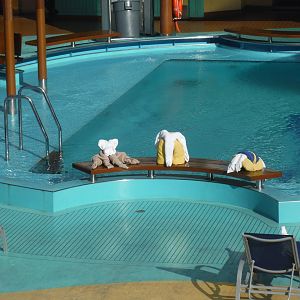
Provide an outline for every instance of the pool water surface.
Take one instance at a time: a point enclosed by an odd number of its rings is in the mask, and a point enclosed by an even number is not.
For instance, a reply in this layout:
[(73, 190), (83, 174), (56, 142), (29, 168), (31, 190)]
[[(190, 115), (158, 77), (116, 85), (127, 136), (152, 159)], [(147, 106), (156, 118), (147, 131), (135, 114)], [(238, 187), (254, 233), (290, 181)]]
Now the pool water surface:
[[(299, 195), (299, 181), (300, 173), (297, 166), (300, 162), (299, 154), (299, 127), (300, 113), (298, 99), (298, 92), (299, 80), (292, 80), (299, 70), (300, 65), (291, 63), (266, 62), (260, 63), (252, 62), (181, 60), (170, 60), (163, 63), (64, 142), (66, 161), (85, 160), (98, 151), (97, 142), (99, 138), (119, 138), (119, 149), (135, 156), (155, 156), (154, 140), (157, 132), (164, 128), (173, 131), (180, 131), (186, 136), (190, 155), (194, 157), (203, 157), (230, 160), (233, 154), (244, 149), (252, 149), (263, 158), (267, 166), (282, 170), (286, 170), (282, 179), (270, 183), (278, 188), (287, 189), (291, 194), (295, 193)], [(267, 74), (279, 74), (272, 79), (268, 78)], [(77, 144), (75, 152), (73, 146)]]
[[(10, 125), (11, 147), (11, 159), (8, 164), (1, 160), (1, 167), (0, 175), (3, 180), (20, 180), (30, 185), (34, 182), (38, 187), (45, 188), (50, 185), (81, 178), (81, 174), (71, 169), (71, 163), (75, 161), (87, 160), (98, 151), (97, 143), (100, 138), (119, 138), (119, 150), (125, 151), (132, 156), (155, 156), (154, 138), (159, 130), (164, 129), (181, 132), (186, 135), (190, 156), (230, 160), (233, 154), (244, 149), (254, 150), (262, 157), (268, 167), (282, 170), (284, 174), (283, 178), (267, 182), (267, 185), (283, 191), (290, 196), (299, 196), (300, 171), (298, 170), (300, 141), (299, 142), (300, 107), (298, 102), (299, 72), (300, 65), (294, 54), (257, 53), (217, 47), (212, 45), (178, 47), (117, 53), (84, 55), (67, 59), (52, 59), (49, 63), (48, 87), (50, 96), (63, 129), (64, 170), (62, 174), (34, 174), (29, 171), (44, 155), (44, 141), (29, 111), (24, 104), (24, 151), (17, 151), (17, 123), (14, 119)], [(56, 128), (50, 118), (43, 102), (36, 96), (37, 104), (50, 136), (50, 143), (53, 148), (57, 147)], [(24, 76), (26, 82), (33, 83), (36, 79), (36, 65), (26, 65)], [(1, 142), (1, 152), (4, 146)]]
[[(17, 116), (10, 117), (9, 127), (11, 160), (4, 162), (4, 128), (0, 124), (0, 219), (7, 235), (9, 255), (1, 255), (0, 292), (22, 291), (80, 285), (126, 282), (177, 280), (221, 282), (235, 282), (238, 263), (244, 251), (241, 235), (245, 232), (280, 233), (282, 223), (286, 226), (288, 233), (300, 238), (299, 200), (300, 190), (299, 155), (300, 151), (299, 56), (294, 53), (264, 53), (221, 47), (215, 44), (195, 43), (187, 45), (157, 46), (152, 49), (124, 50), (116, 49), (110, 52), (76, 52), (48, 58), (48, 92), (63, 129), (64, 168), (60, 174), (32, 173), (32, 168), (44, 157), (45, 143), (28, 106), (24, 105), (24, 151), (18, 151), (18, 135)], [(133, 156), (155, 156), (154, 138), (161, 129), (182, 132), (186, 137), (190, 156), (230, 160), (233, 154), (243, 149), (254, 150), (262, 157), (268, 167), (284, 171), (282, 178), (268, 181), (263, 191), (239, 187), (219, 181), (208, 182), (199, 178), (158, 177), (151, 181), (145, 176), (121, 177), (114, 181), (104, 179), (95, 184), (88, 184), (86, 176), (71, 168), (71, 162), (89, 160), (98, 150), (98, 139), (119, 138), (119, 149)], [(49, 134), (51, 150), (57, 149), (57, 131), (44, 102), (39, 96), (28, 93), (34, 100)], [(37, 84), (37, 69), (34, 61), (18, 66), (24, 70), (25, 83)], [(5, 97), (4, 89), (0, 89), (0, 96)]]

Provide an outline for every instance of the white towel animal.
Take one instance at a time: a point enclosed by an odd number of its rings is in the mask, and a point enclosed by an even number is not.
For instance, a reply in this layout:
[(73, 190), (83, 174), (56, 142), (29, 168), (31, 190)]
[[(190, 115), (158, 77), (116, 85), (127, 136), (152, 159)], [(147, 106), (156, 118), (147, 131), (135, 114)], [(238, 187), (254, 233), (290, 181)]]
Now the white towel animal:
[[(263, 160), (253, 152), (246, 150), (248, 151), (241, 152), (236, 154), (233, 158), (228, 166), (227, 171), (227, 173), (235, 172), (239, 172), (242, 169), (243, 165), (245, 159), (251, 160), (251, 163), (256, 164), (254, 163), (258, 164), (256, 167), (257, 169), (255, 170), (259, 170), (266, 167), (266, 166)], [(248, 165), (248, 169), (244, 164), (244, 168), (249, 171), (254, 171), (253, 166), (249, 167)], [(249, 158), (246, 154), (253, 156), (255, 158), (250, 159)]]
[(176, 140), (178, 140), (182, 145), (184, 150), (185, 156), (185, 161), (188, 162), (189, 160), (189, 156), (185, 137), (179, 132), (169, 132), (166, 130), (161, 130), (157, 135), (155, 140), (155, 144), (156, 146), (160, 139), (163, 139), (165, 143), (165, 162), (167, 167), (169, 167), (172, 165), (173, 157), (174, 145)]
[(107, 140), (100, 139), (98, 143), (99, 148), (101, 149), (106, 156), (110, 156), (111, 155), (116, 154), (116, 148), (118, 144), (118, 139), (112, 139), (107, 141)]

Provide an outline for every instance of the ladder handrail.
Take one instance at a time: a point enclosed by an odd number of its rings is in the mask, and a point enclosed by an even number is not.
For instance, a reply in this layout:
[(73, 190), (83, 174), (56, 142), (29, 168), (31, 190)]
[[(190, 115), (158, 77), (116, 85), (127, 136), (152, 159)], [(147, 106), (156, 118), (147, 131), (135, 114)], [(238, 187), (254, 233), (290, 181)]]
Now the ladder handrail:
[(52, 105), (49, 97), (45, 90), (42, 87), (30, 85), (31, 84), (26, 84), (21, 87), (18, 92), (18, 95), (22, 95), (22, 93), (24, 89), (28, 89), (38, 93), (41, 93), (46, 101), (47, 104), (50, 110), (50, 111), (58, 130), (58, 143), (59, 153), (59, 157), (62, 158), (62, 129), (59, 121), (57, 117), (54, 109)]
[(49, 155), (49, 139), (45, 129), (34, 104), (31, 98), (27, 96), (19, 95), (15, 95), (17, 96), (7, 96), (4, 101), (4, 116), (5, 138), (5, 160), (8, 161), (9, 159), (9, 146), (8, 125), (8, 111), (7, 107), (8, 105), (8, 101), (12, 101), (13, 100), (18, 99), (19, 121), (19, 147), (21, 151), (23, 148), (23, 140), (21, 136), (22, 134), (22, 124), (21, 101), (23, 99), (28, 101), (35, 116), (43, 135), (45, 139), (46, 151), (46, 156), (48, 159)]

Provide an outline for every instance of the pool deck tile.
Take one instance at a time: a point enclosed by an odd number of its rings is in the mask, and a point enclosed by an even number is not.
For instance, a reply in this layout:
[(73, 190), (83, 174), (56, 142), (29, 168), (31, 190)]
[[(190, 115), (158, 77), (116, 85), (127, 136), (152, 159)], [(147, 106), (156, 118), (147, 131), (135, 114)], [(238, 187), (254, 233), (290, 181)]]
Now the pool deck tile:
[[(238, 262), (243, 252), (242, 232), (280, 233), (280, 225), (249, 210), (226, 205), (169, 199), (159, 200), (142, 200), (138, 201), (109, 202), (78, 209), (53, 216), (26, 211), (4, 208), (0, 208), (0, 220), (6, 231), (8, 243), (8, 256), (0, 254), (0, 293), (16, 292), (73, 286), (148, 281), (174, 281), (206, 280), (212, 282), (223, 282), (234, 283)], [(299, 238), (300, 224), (286, 225), (288, 232)]]

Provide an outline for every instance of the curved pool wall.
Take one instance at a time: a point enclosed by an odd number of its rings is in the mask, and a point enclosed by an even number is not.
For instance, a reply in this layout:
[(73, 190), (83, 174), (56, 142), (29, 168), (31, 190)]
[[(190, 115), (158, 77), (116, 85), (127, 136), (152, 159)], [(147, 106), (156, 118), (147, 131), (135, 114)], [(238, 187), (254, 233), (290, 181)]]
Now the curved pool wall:
[(50, 214), (62, 212), (67, 212), (68, 209), (73, 209), (77, 207), (96, 204), (104, 201), (137, 201), (140, 199), (181, 199), (193, 201), (206, 202), (237, 206), (254, 211), (279, 223), (296, 223), (300, 222), (300, 216), (298, 212), (300, 208), (300, 201), (281, 201), (273, 197), (268, 194), (269, 190), (258, 191), (249, 187), (243, 187), (231, 184), (218, 182), (209, 182), (201, 180), (176, 178), (146, 179), (130, 177), (126, 179), (107, 180), (90, 185), (87, 181), (83, 184), (54, 191), (49, 191), (0, 183), (0, 203), (4, 205), (35, 210)]
[[(266, 188), (263, 192), (232, 185), (194, 180), (157, 179), (153, 180), (141, 179), (128, 179), (89, 184), (85, 181), (76, 180), (65, 183), (52, 184), (46, 188), (39, 188), (39, 184), (23, 181), (19, 178), (4, 178), (0, 186), (0, 204), (41, 211), (47, 213), (56, 213), (80, 206), (94, 204), (101, 201), (136, 200), (143, 198), (159, 199), (157, 198), (181, 198), (193, 201), (215, 202), (238, 206), (253, 210), (280, 223), (287, 223), (300, 222), (300, 214), (296, 213), (299, 208), (300, 200), (292, 198), (286, 199), (285, 194), (281, 195), (272, 189)], [(55, 50), (49, 57), (49, 61), (54, 62), (76, 57), (80, 60), (85, 56), (91, 54), (105, 53), (111, 51), (117, 51), (143, 49), (147, 51), (158, 44), (168, 47), (178, 46), (189, 47), (191, 42), (201, 47), (218, 40), (211, 37), (198, 39), (193, 37), (185, 39), (175, 39), (147, 42), (143, 43), (139, 42), (116, 44), (92, 47), (86, 45), (83, 49), (61, 50)], [(276, 56), (273, 52), (275, 59), (282, 59), (289, 60), (289, 56), (293, 57), (293, 53), (284, 54), (280, 53)], [(23, 66), (31, 68), (37, 64), (33, 58), (24, 62)], [(226, 50), (229, 57), (236, 59), (237, 53)], [(264, 53), (261, 59), (270, 60), (269, 53)], [(248, 52), (238, 53), (242, 57), (248, 57)], [(209, 47), (216, 47), (212, 43)]]
[(38, 211), (49, 214), (64, 212), (77, 207), (96, 204), (105, 201), (143, 201), (143, 199), (178, 199), (205, 202), (211, 202), (228, 205), (232, 205), (249, 209), (273, 220), (279, 223), (296, 223), (300, 222), (299, 210), (300, 208), (300, 201), (288, 201), (276, 198), (270, 195), (270, 189), (267, 188), (261, 191), (248, 187), (219, 182), (209, 182), (201, 180), (163, 177), (159, 179), (144, 179), (130, 176), (126, 179), (113, 178), (92, 184), (87, 181), (83, 183), (77, 182), (78, 186), (66, 187), (54, 191), (37, 189), (0, 183), (0, 204), (11, 207), (22, 208)]

